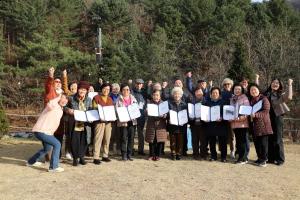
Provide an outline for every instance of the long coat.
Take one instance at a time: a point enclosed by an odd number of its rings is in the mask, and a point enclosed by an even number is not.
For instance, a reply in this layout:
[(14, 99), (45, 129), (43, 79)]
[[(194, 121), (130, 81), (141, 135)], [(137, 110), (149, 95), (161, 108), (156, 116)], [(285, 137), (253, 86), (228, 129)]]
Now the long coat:
[(273, 134), (269, 112), (270, 110), (270, 103), (266, 96), (260, 95), (259, 96), (254, 98), (250, 101), (250, 105), (252, 106), (254, 105), (261, 100), (263, 101), (261, 110), (255, 113), (255, 117), (253, 118), (253, 122), (254, 136), (261, 136)]
[[(153, 142), (155, 138), (155, 133), (156, 135), (157, 142), (163, 142), (167, 141), (167, 129), (166, 131), (167, 126), (167, 122), (166, 118), (158, 117), (148, 116), (147, 121), (146, 131), (145, 140), (146, 142), (153, 143)], [(149, 102), (152, 104), (157, 104), (152, 101)], [(162, 102), (162, 101), (158, 103), (158, 104)]]

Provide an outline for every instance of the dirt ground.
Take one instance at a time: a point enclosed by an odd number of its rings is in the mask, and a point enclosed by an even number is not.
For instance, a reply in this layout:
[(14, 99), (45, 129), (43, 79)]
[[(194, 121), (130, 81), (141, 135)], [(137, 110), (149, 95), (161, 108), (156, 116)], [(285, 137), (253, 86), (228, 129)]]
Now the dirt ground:
[[(66, 171), (62, 173), (51, 173), (47, 172), (48, 165), (46, 164), (39, 168), (25, 167), (25, 161), (42, 146), (38, 141), (19, 139), (7, 139), (5, 140), (0, 140), (0, 200), (17, 199), (136, 199), (300, 199), (300, 145), (292, 144), (286, 145), (286, 164), (280, 167), (273, 165), (269, 165), (265, 168), (260, 168), (250, 163), (246, 165), (237, 165), (232, 162), (227, 163), (203, 161), (196, 161), (190, 156), (180, 161), (171, 161), (166, 157), (157, 162), (152, 161), (148, 161), (143, 157), (138, 157), (132, 162), (122, 162), (118, 156), (112, 157), (113, 161), (109, 163), (104, 163), (99, 166), (93, 165), (91, 158), (86, 166), (72, 167), (70, 162), (64, 160), (62, 165)], [(252, 146), (250, 158), (252, 160), (256, 159), (254, 149)]]

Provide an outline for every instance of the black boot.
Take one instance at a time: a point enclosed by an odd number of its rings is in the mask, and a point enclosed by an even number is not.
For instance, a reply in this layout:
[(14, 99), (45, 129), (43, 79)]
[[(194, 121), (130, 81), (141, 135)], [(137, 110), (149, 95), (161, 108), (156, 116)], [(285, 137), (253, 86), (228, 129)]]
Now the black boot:
[(84, 158), (80, 158), (79, 164), (80, 163), (82, 165), (86, 165), (87, 164)]

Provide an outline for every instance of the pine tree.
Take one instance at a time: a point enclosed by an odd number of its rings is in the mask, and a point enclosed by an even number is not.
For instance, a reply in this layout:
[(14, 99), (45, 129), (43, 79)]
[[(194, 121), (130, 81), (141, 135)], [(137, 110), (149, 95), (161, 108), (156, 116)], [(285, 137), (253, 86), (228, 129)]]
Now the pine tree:
[(235, 50), (233, 54), (233, 61), (231, 66), (229, 70), (228, 71), (228, 77), (234, 80), (234, 81), (238, 81), (242, 79), (242, 78), (246, 78), (250, 80), (252, 80), (254, 74), (252, 69), (249, 65), (248, 59), (247, 58), (246, 51), (244, 47), (242, 42), (237, 42), (235, 45)]

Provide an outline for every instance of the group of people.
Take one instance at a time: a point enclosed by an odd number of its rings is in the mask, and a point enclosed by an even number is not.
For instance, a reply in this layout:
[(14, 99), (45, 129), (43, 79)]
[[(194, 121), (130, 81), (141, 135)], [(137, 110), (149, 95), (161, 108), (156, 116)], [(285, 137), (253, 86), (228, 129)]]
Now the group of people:
[[(286, 103), (293, 98), (292, 79), (288, 79), (288, 86), (285, 92), (283, 83), (277, 78), (273, 79), (266, 91), (262, 91), (259, 86), (259, 78), (258, 74), (254, 83), (250, 85), (245, 77), (235, 83), (229, 78), (224, 78), (221, 88), (213, 85), (211, 80), (208, 85), (205, 80), (200, 80), (193, 84), (191, 71), (186, 74), (186, 88), (180, 78), (175, 78), (171, 88), (166, 81), (161, 84), (149, 81), (146, 85), (142, 79), (136, 79), (134, 84), (130, 81), (122, 84), (105, 82), (99, 82), (95, 88), (86, 81), (68, 83), (67, 70), (63, 71), (62, 79), (54, 77), (54, 68), (50, 68), (45, 87), (44, 109), (32, 130), (38, 140), (42, 141), (43, 147), (26, 162), (28, 166), (38, 166), (42, 164), (41, 160), (46, 159), (50, 160), (49, 172), (61, 172), (65, 170), (59, 166), (59, 160), (61, 156), (61, 147), (65, 136), (65, 157), (73, 160), (73, 166), (86, 164), (85, 156), (91, 153), (93, 157), (93, 163), (98, 165), (102, 162), (110, 162), (109, 152), (119, 150), (123, 161), (133, 161), (134, 151), (134, 140), (136, 132), (138, 136), (138, 147), (137, 154), (146, 155), (144, 151), (144, 140), (149, 144), (149, 151), (148, 160), (159, 161), (165, 150), (165, 142), (170, 139), (171, 160), (180, 160), (182, 156), (187, 156), (188, 146), (187, 130), (191, 129), (193, 155), (194, 159), (208, 159), (212, 161), (217, 161), (217, 141), (218, 148), (221, 153), (221, 162), (227, 162), (227, 145), (230, 144), (230, 156), (233, 160), (237, 156), (236, 163), (241, 164), (247, 164), (250, 147), (249, 135), (251, 135), (254, 142), (257, 158), (255, 162), (258, 166), (265, 167), (267, 162), (282, 165), (285, 161), (283, 141), (283, 115), (290, 110)], [(240, 114), (233, 120), (222, 119), (224, 109), (220, 109), (221, 114), (218, 120), (212, 121), (205, 121), (200, 118), (189, 118), (185, 124), (174, 124), (170, 122), (170, 112), (159, 116), (149, 116), (147, 104), (154, 104), (159, 105), (166, 101), (168, 102), (169, 110), (177, 112), (188, 110), (188, 104), (201, 104), (209, 107), (231, 105), (237, 108), (244, 106), (252, 106), (261, 101), (261, 108), (249, 116)], [(137, 103), (141, 116), (124, 123), (120, 120), (112, 121), (104, 121), (100, 120), (92, 122), (75, 121), (74, 112), (79, 111), (97, 110), (99, 106), (127, 107)], [(88, 93), (97, 91), (97, 95), (90, 98)]]

